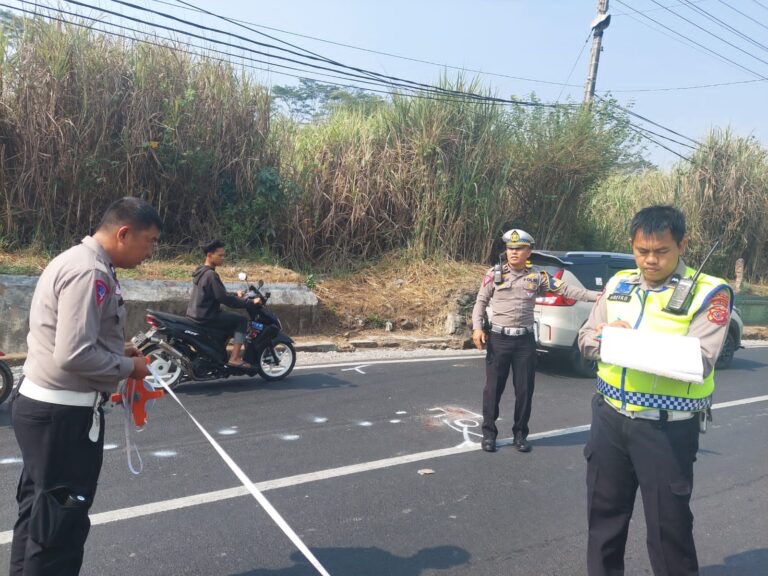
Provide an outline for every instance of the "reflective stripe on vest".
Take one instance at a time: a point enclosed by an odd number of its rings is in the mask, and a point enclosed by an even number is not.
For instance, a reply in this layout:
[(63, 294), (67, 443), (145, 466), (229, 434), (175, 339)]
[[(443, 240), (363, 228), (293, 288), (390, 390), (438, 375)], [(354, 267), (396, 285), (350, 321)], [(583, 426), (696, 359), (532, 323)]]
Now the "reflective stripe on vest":
[[(605, 290), (607, 322), (623, 319), (636, 329), (676, 335), (687, 335), (690, 324), (696, 314), (706, 305), (713, 294), (725, 288), (730, 291), (730, 287), (721, 279), (703, 274), (697, 279), (691, 304), (686, 315), (675, 315), (663, 311), (673, 291), (672, 285), (644, 291), (639, 285), (628, 282), (629, 278), (638, 275), (637, 269), (618, 272), (608, 283)], [(617, 407), (630, 410), (651, 408), (669, 410), (696, 411), (706, 409), (711, 403), (711, 395), (714, 389), (714, 369), (709, 373), (701, 384), (696, 384), (598, 362), (598, 391)], [(692, 276), (696, 271), (687, 267), (685, 276)], [(610, 296), (617, 295), (612, 301)]]

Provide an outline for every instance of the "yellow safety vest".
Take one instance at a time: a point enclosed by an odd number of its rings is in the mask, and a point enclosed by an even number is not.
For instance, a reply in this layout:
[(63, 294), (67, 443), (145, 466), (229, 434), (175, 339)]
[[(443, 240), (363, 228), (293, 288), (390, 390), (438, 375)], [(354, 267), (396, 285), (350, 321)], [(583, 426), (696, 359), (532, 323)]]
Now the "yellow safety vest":
[[(626, 270), (619, 272), (608, 281), (605, 291), (608, 323), (620, 319), (630, 323), (634, 329), (658, 332), (675, 335), (687, 335), (691, 321), (717, 291), (730, 288), (722, 279), (703, 274), (697, 279), (690, 308), (684, 316), (663, 312), (673, 291), (673, 286), (666, 286), (656, 289), (643, 290), (638, 282), (631, 279), (639, 277), (639, 270)], [(609, 364), (598, 362), (597, 390), (614, 406), (631, 411), (649, 409), (685, 411), (700, 411), (709, 408), (714, 387), (714, 369), (700, 385)], [(687, 267), (685, 276), (692, 276), (696, 271)]]

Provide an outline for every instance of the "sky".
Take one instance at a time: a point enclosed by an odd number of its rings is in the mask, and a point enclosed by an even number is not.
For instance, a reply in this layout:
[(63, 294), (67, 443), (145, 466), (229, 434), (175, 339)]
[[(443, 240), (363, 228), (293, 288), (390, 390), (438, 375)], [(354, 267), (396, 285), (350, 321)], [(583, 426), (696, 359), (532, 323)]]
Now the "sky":
[[(462, 69), (500, 97), (527, 99), (533, 93), (541, 102), (582, 102), (592, 41), (591, 24), (597, 13), (598, 0), (389, 0), (380, 3), (367, 0), (214, 0), (147, 0), (132, 0), (132, 4), (177, 16), (195, 23), (275, 44), (256, 30), (350, 66), (434, 85), (442, 74), (453, 76)], [(768, 99), (768, 0), (609, 0), (610, 25), (604, 33), (595, 93), (610, 95), (639, 114), (683, 136), (668, 135), (682, 142), (703, 138), (711, 128), (730, 128), (738, 136), (754, 136), (768, 149), (768, 119), (763, 108)], [(86, 7), (61, 0), (57, 5), (115, 22), (121, 19), (101, 13), (95, 6), (178, 28), (181, 24), (110, 0), (82, 0)], [(280, 74), (278, 68), (259, 64), (270, 71), (250, 70), (259, 81), (269, 85), (296, 84), (297, 78)], [(681, 158), (649, 142), (646, 157), (666, 169)], [(330, 82), (347, 82), (320, 76), (316, 72), (288, 72)], [(688, 155), (691, 149), (660, 139), (680, 154)], [(197, 29), (195, 33), (214, 39), (225, 36)], [(239, 21), (253, 30), (224, 21), (219, 16)], [(661, 129), (634, 118), (639, 124), (661, 133)], [(8, 0), (9, 5), (30, 6), (30, 2)], [(213, 13), (203, 15), (192, 6)]]

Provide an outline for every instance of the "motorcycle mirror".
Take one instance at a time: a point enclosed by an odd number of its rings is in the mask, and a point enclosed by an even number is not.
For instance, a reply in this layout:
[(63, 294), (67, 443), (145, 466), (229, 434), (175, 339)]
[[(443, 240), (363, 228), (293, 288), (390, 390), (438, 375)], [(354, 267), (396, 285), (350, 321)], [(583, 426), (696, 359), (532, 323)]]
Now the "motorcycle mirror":
[(259, 288), (263, 287), (264, 283), (264, 281), (260, 279), (258, 282), (258, 288)]
[(238, 277), (240, 281), (246, 281), (247, 279), (247, 275), (244, 271), (240, 271), (242, 272), (239, 272)]

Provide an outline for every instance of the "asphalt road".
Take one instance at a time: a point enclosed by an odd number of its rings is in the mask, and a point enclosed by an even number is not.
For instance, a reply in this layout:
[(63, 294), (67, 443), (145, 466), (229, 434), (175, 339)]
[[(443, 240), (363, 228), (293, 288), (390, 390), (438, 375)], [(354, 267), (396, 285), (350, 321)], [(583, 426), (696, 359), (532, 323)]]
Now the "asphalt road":
[[(539, 370), (531, 425), (534, 451), (524, 455), (505, 445), (495, 454), (482, 453), (477, 446), (483, 365), (481, 356), (465, 353), (454, 358), (388, 360), (347, 366), (299, 367), (286, 382), (267, 384), (255, 378), (180, 387), (179, 399), (231, 456), (333, 576), (520, 575), (583, 576), (586, 534), (583, 444), (586, 440), (593, 381), (571, 377), (545, 364)], [(170, 397), (157, 402), (145, 431), (130, 435), (142, 455), (145, 470), (137, 477), (128, 472), (122, 414), (114, 411), (107, 419), (107, 449), (82, 576), (155, 575), (309, 576), (317, 573), (233, 474), (188, 417)], [(701, 439), (693, 504), (702, 576), (768, 575), (768, 347), (740, 350), (732, 368), (718, 373), (714, 424)], [(14, 491), (21, 465), (6, 405), (0, 406), (0, 574), (8, 564), (10, 532), (16, 513)], [(644, 524), (639, 500), (627, 550), (627, 576), (651, 574), (644, 542)], [(512, 386), (502, 403), (501, 435), (511, 434)]]

